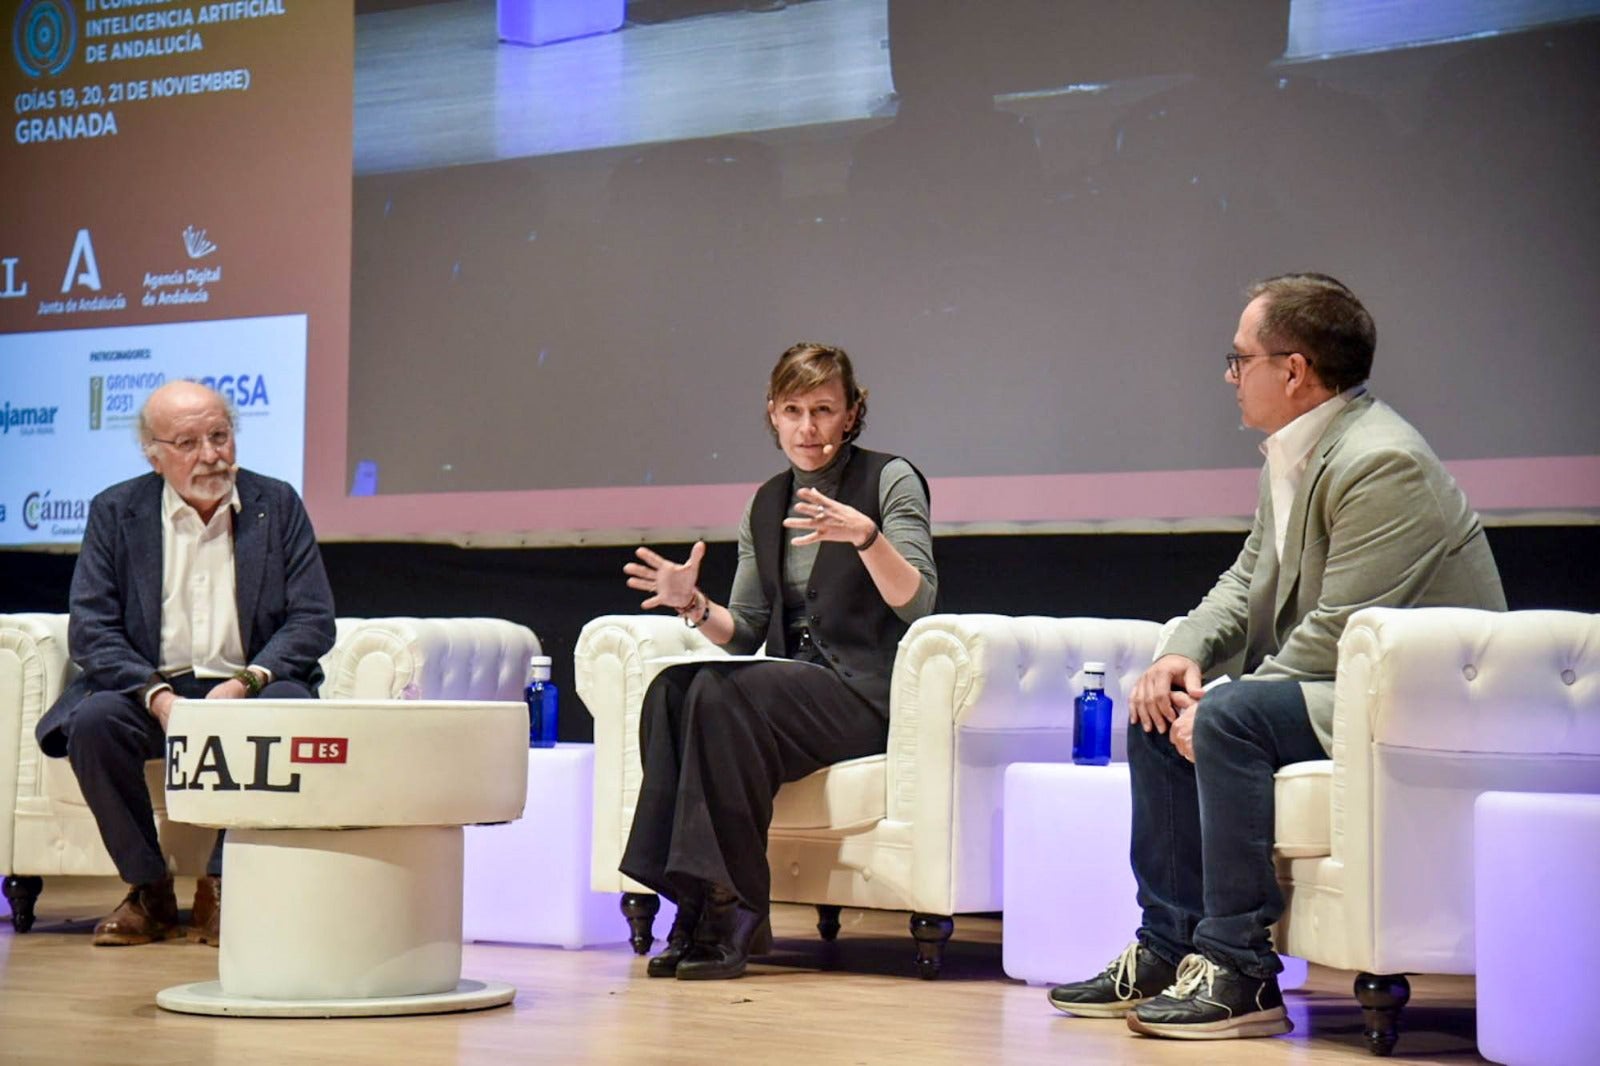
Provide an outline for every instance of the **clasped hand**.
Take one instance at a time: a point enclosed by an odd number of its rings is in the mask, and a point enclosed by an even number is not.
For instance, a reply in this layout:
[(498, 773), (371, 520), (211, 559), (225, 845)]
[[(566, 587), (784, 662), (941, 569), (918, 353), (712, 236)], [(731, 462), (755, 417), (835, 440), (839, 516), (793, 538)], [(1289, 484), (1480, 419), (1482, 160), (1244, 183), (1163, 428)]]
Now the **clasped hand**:
[[(149, 712), (159, 722), (164, 734), (167, 729), (173, 705), (178, 697), (173, 690), (164, 688), (154, 694), (150, 699)], [(205, 699), (242, 699), (248, 697), (248, 691), (242, 682), (234, 678), (229, 678), (216, 685), (206, 693)]]
[(1176, 749), (1190, 761), (1194, 761), (1193, 744), (1193, 729), (1194, 717), (1203, 694), (1200, 664), (1184, 656), (1173, 654), (1162, 656), (1145, 671), (1133, 688), (1130, 700), (1130, 723), (1137, 724), (1147, 732), (1170, 733), (1169, 738)]
[(626, 583), (630, 588), (651, 593), (649, 597), (642, 601), (641, 608), (648, 610), (662, 605), (681, 612), (694, 602), (699, 570), (705, 551), (704, 541), (697, 541), (692, 548), (687, 561), (681, 564), (675, 563), (646, 547), (636, 549), (637, 562), (630, 562), (624, 565), (624, 572), (629, 575)]
[(797, 493), (798, 501), (794, 506), (794, 515), (783, 520), (785, 528), (808, 531), (790, 540), (794, 546), (803, 546), (823, 541), (845, 542), (857, 547), (867, 541), (876, 527), (872, 520), (854, 508), (830, 498), (814, 488), (802, 488)]

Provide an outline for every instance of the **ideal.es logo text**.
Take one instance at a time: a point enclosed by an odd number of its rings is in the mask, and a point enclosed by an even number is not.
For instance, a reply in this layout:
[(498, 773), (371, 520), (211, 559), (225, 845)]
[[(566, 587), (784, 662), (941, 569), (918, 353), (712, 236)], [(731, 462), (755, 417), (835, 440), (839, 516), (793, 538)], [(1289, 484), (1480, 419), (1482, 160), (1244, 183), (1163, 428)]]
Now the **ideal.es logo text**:
[(284, 769), (283, 750), (287, 748), (287, 762), (293, 764), (344, 764), (348, 759), (349, 739), (344, 737), (291, 737), (273, 736), (249, 736), (244, 739), (250, 744), (248, 776), (241, 777), (229, 763), (221, 737), (206, 736), (191, 759), (190, 737), (183, 735), (168, 735), (166, 742), (166, 788), (170, 790), (251, 791), (297, 793), (301, 791), (302, 774)]

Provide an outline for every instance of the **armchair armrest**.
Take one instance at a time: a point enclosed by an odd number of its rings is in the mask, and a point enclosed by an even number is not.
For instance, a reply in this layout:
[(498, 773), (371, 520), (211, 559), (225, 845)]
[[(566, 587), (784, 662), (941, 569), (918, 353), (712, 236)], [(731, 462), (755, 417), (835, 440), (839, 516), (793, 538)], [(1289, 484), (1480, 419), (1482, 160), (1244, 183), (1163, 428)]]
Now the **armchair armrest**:
[(1343, 885), (1342, 942), (1332, 956), (1313, 961), (1376, 972), (1473, 972), (1473, 802), (1483, 790), (1543, 792), (1600, 791), (1600, 615), (1553, 611), (1492, 612), (1460, 608), (1368, 608), (1353, 615), (1340, 641), (1335, 696), (1329, 875), (1318, 880)]
[[(917, 906), (937, 914), (1000, 907), (1000, 817), (1005, 766), (1017, 761), (1061, 761), (1070, 758), (1074, 698), (1081, 689), (1083, 662), (1097, 659), (1107, 664), (1107, 688), (1119, 711), (1126, 709), (1128, 692), (1151, 661), (1161, 626), (1148, 621), (965, 614), (928, 616), (914, 624), (900, 643), (892, 684), (887, 773), (887, 820), (910, 825), (917, 884), (949, 886), (944, 896), (919, 900)], [(1125, 731), (1113, 729), (1113, 758), (1124, 758)]]
[(34, 729), (41, 718), (76, 672), (68, 654), (67, 614), (0, 614), (0, 795), (9, 801), (0, 818), (0, 870), (11, 873), (15, 839), (15, 807), (37, 802), (43, 792), (44, 756), (34, 739)]
[(540, 653), (539, 640), (529, 628), (500, 618), (417, 618), (397, 617), (360, 620), (341, 627), (337, 644), (329, 658), (322, 696), (332, 699), (394, 699), (521, 700), (530, 656)]

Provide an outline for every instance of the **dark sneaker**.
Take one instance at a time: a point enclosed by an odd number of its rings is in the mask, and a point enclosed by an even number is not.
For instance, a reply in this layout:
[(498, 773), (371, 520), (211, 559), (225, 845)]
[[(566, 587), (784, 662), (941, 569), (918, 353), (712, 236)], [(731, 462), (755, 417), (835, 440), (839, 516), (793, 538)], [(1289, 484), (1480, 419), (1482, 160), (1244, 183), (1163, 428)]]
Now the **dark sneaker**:
[(1050, 1003), (1058, 1009), (1077, 1016), (1100, 1018), (1119, 1017), (1155, 996), (1172, 983), (1175, 977), (1175, 967), (1134, 941), (1097, 976), (1088, 980), (1054, 987), (1048, 993)]
[(1174, 985), (1126, 1015), (1129, 1028), (1145, 1035), (1184, 1039), (1225, 1039), (1280, 1035), (1292, 1031), (1275, 975), (1260, 980), (1218, 964), (1199, 954), (1191, 954), (1180, 963)]

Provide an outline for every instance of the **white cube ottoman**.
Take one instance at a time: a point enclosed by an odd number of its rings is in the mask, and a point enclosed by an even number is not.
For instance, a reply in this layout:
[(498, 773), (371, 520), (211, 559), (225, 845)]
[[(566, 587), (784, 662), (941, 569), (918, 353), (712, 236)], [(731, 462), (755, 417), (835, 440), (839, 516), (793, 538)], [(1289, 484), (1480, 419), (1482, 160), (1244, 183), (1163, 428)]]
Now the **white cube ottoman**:
[(1600, 795), (1581, 794), (1485, 792), (1476, 799), (1474, 810), (1474, 865), (1477, 1019), (1478, 1050), (1486, 1059), (1506, 1064), (1588, 1064), (1600, 1057), (1600, 1015), (1591, 1002), (1595, 959), (1600, 958)]
[[(1131, 790), (1127, 763), (1082, 767), (1069, 763), (1016, 763), (1006, 768), (1003, 816), (1003, 969), (1009, 976), (1034, 984), (1056, 984), (1087, 979), (1102, 970), (1132, 939), (1142, 920), (1129, 858), (1131, 834)], [(1278, 975), (1281, 989), (1298, 988), (1305, 982), (1306, 962), (1281, 955), (1285, 970)]]
[(552, 748), (527, 749), (527, 780), (523, 819), (510, 824), (466, 827), (463, 932), (465, 939), (559, 946), (572, 949), (627, 940), (627, 926), (617, 920), (616, 893), (591, 891), (589, 872), (592, 829), (594, 749), (592, 744), (560, 744)]

